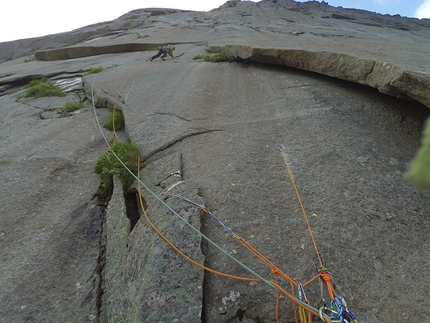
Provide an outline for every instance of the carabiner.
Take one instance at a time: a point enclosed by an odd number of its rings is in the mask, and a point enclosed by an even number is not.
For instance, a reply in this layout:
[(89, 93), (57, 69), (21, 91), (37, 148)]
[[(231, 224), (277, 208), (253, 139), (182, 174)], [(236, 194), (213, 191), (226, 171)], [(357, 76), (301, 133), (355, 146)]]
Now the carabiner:
[(300, 282), (298, 285), (298, 295), (300, 300), (306, 302), (307, 304), (308, 300), (305, 293), (303, 285)]

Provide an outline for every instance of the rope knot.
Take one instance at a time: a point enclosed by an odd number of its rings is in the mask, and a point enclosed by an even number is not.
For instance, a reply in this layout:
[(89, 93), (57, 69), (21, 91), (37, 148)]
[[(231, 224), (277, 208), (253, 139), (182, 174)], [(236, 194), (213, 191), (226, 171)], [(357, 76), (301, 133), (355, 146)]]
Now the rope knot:
[(274, 275), (279, 275), (280, 274), (280, 270), (276, 267), (272, 267), (272, 269), (271, 270)]
[(318, 273), (320, 277), (325, 283), (327, 285), (328, 283), (332, 282), (332, 280), (331, 273), (325, 270), (319, 270)]
[(321, 268), (318, 272), (319, 275), (322, 281), (324, 281), (325, 284), (328, 290), (330, 297), (330, 299), (334, 300), (336, 294), (335, 291), (336, 286), (332, 279), (331, 273), (329, 271), (322, 269)]

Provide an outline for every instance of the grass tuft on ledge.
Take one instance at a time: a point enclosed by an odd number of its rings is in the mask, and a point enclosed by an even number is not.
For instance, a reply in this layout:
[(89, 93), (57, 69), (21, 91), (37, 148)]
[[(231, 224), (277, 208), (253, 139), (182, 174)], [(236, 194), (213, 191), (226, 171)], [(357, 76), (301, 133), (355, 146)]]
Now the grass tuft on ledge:
[(20, 96), (20, 97), (36, 97), (36, 98), (56, 96), (59, 97), (63, 97), (67, 95), (67, 93), (63, 91), (60, 87), (56, 86), (52, 83), (46, 78), (38, 79), (33, 80), (22, 88), (27, 89), (24, 95)]

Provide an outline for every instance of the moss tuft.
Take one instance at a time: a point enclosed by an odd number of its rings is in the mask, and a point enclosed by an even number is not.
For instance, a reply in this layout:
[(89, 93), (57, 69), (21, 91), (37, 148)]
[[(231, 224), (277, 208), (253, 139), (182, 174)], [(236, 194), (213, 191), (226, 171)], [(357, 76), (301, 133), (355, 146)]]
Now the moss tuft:
[(62, 97), (68, 95), (62, 89), (54, 85), (46, 78), (36, 79), (31, 81), (28, 85), (24, 86), (25, 89), (27, 89), (25, 94), (19, 97), (37, 97), (35, 98), (46, 97), (55, 96)]
[(80, 69), (79, 72), (84, 74), (81, 76), (85, 76), (93, 74), (99, 73), (105, 69), (101, 66), (97, 66), (99, 67), (92, 67), (87, 70)]
[[(109, 185), (112, 181), (113, 175), (117, 175), (120, 179), (125, 191), (127, 191), (134, 181), (134, 178), (124, 166), (125, 165), (136, 176), (139, 165), (138, 164), (139, 149), (136, 145), (129, 141), (122, 142), (114, 140), (111, 144), (111, 150), (104, 153), (98, 158), (95, 168), (95, 173), (100, 174), (102, 183), (106, 183), (106, 188), (109, 189)], [(116, 158), (118, 157), (122, 162), (122, 163)]]
[(235, 59), (231, 56), (226, 55), (226, 54), (221, 53), (210, 57), (210, 62), (233, 62), (234, 60)]
[(124, 127), (124, 117), (121, 111), (119, 110), (113, 110), (115, 111), (111, 111), (109, 115), (109, 121), (104, 124), (103, 125), (103, 126), (105, 129), (113, 131), (113, 130), (117, 131)]
[(85, 104), (82, 102), (77, 102), (73, 103), (67, 102), (64, 106), (60, 108), (60, 117), (66, 117), (70, 115), (70, 113), (83, 108), (85, 107)]
[(204, 59), (204, 55), (202, 54), (198, 54), (194, 56), (193, 59), (194, 60)]

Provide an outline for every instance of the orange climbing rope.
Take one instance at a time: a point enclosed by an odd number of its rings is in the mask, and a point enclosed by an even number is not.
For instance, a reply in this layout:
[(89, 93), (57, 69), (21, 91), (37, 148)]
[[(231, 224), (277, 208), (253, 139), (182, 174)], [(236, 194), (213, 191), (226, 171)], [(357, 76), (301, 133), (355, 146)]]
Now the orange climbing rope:
[(279, 148), (281, 152), (287, 169), (293, 186), (299, 203), (305, 220), (308, 228), (308, 230), (314, 246), (316, 254), (318, 258), (320, 266), (323, 266), (323, 263), (316, 242), (305, 210), (299, 193), (297, 187), (295, 183), (294, 177), (290, 168), (287, 158), (286, 159), (285, 148), (281, 146)]
[[(193, 264), (205, 270), (221, 276), (238, 280), (252, 282), (262, 282), (260, 279), (254, 278), (243, 277), (232, 275), (218, 271), (212, 269), (203, 265), (196, 261), (191, 258), (184, 253), (177, 247), (165, 236), (163, 234), (154, 224), (149, 218), (145, 209), (141, 192), (141, 185), (139, 180), (138, 182), (138, 190), (139, 200), (141, 208), (146, 220), (150, 225), (163, 240), (178, 253), (187, 260)], [(138, 167), (138, 178), (140, 178), (140, 167)], [(140, 165), (140, 157), (138, 157), (138, 165)]]
[[(258, 258), (271, 268), (271, 270), (275, 277), (276, 284), (278, 284), (278, 280), (279, 276), (283, 277), (285, 279), (291, 284), (292, 295), (296, 294), (295, 293), (295, 289), (298, 285), (296, 282), (277, 267), (254, 247), (244, 239), (238, 236), (239, 243), (247, 249)], [(276, 295), (276, 319), (279, 323), (279, 293), (277, 290)], [(294, 306), (294, 313), (297, 323), (297, 313), (296, 306)]]
[[(275, 274), (276, 280), (275, 282), (268, 281), (277, 289), (277, 294), (276, 317), (279, 323), (278, 310), (279, 312), (279, 292), (280, 292), (289, 298), (293, 303), (295, 308), (298, 306), (309, 314), (310, 319), (312, 315), (321, 317), (321, 319), (327, 323), (331, 323), (331, 321), (327, 315), (321, 316), (318, 311), (312, 308), (309, 303), (301, 303), (294, 295), (294, 286), (298, 285), (287, 275), (280, 270), (256, 249), (242, 238), (236, 236), (237, 238), (243, 245), (260, 259), (266, 263), (272, 268), (272, 272)], [(138, 190), (140, 205), (145, 218), (150, 225), (164, 241), (183, 257), (193, 264), (207, 271), (225, 277), (243, 281), (254, 282), (262, 282), (262, 279), (251, 278), (232, 275), (215, 270), (201, 264), (189, 257), (171, 242), (154, 224), (149, 217), (144, 206), (141, 192), (140, 181), (138, 181)], [(280, 275), (288, 280), (292, 286), (292, 294), (289, 293), (279, 285), (278, 279), (278, 275)], [(138, 178), (140, 178), (140, 169), (138, 166)], [(297, 323), (298, 323), (296, 312), (295, 314)], [(140, 158), (138, 158), (138, 162), (140, 165)]]
[(281, 146), (279, 148), (283, 157), (286, 166), (300, 206), (306, 223), (308, 228), (309, 234), (313, 243), (314, 247), (319, 263), (319, 268), (318, 275), (313, 278), (304, 284), (302, 285), (305, 286), (309, 284), (317, 278), (321, 278), (324, 282), (326, 286), (331, 300), (335, 300), (336, 295), (333, 284), (331, 274), (325, 269), (320, 252), (319, 252), (315, 238), (312, 230), (305, 210), (299, 193), (290, 167), (288, 161), (286, 157), (285, 148)]
[[(244, 277), (227, 274), (207, 267), (194, 260), (188, 256), (172, 243), (154, 224), (150, 219), (144, 207), (141, 192), (141, 183), (138, 179), (138, 189), (140, 205), (146, 220), (149, 224), (166, 243), (189, 262), (207, 271), (223, 277), (250, 282), (267, 282), (271, 285), (276, 288), (276, 320), (279, 323), (279, 314), (280, 292), (293, 302), (296, 323), (306, 323), (311, 323), (314, 315), (327, 323), (333, 322), (327, 314), (323, 313), (323, 308), (318, 310), (310, 306), (310, 302), (305, 295), (303, 301), (295, 296), (295, 289), (298, 288), (300, 297), (304, 292), (303, 287), (307, 286), (319, 278), (323, 281), (328, 291), (331, 300), (335, 302), (336, 296), (332, 279), (331, 274), (325, 269), (322, 257), (319, 251), (308, 219), (300, 196), (291, 170), (287, 160), (284, 147), (280, 147), (281, 152), (295, 191), (298, 200), (312, 241), (319, 261), (319, 267), (318, 274), (303, 284), (299, 284), (281, 270), (247, 241), (233, 232), (221, 222), (223, 226), (231, 231), (239, 243), (270, 268), (275, 277), (275, 282), (269, 281), (265, 281), (264, 279)], [(126, 84), (134, 75), (148, 66), (144, 66), (131, 74), (123, 84), (115, 100), (114, 107), (114, 113), (116, 108), (119, 97)], [(288, 292), (279, 285), (279, 275), (291, 284), (291, 293)], [(112, 118), (114, 133), (117, 140), (121, 141), (118, 136), (115, 129), (115, 120)], [(204, 212), (213, 215), (209, 210), (202, 206), (191, 202), (201, 207)], [(138, 160), (138, 174), (137, 178), (140, 179), (140, 157)], [(352, 319), (344, 322), (358, 322)]]

